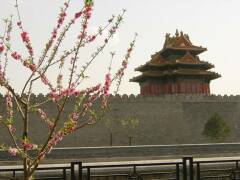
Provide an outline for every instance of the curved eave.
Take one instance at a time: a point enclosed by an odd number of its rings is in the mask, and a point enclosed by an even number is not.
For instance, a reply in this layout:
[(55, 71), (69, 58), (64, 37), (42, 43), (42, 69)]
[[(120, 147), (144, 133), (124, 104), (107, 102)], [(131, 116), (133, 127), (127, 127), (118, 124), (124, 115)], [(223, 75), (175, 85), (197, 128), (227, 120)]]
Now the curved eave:
[(173, 50), (178, 51), (188, 51), (195, 55), (197, 55), (207, 50), (207, 48), (194, 46), (195, 47), (166, 47), (160, 51), (160, 54), (164, 54), (165, 52)]
[(151, 67), (155, 67), (153, 68), (160, 67), (158, 68), (165, 67), (172, 67), (182, 65), (193, 67), (198, 67), (196, 66), (203, 67), (204, 67), (204, 70), (208, 70), (209, 69), (214, 68), (214, 65), (210, 63), (206, 62), (192, 63), (176, 62), (173, 63), (171, 62), (168, 63), (168, 62), (162, 64), (158, 64), (150, 63), (150, 62), (140, 66), (136, 68), (135, 67), (135, 71), (138, 71), (143, 72), (149, 69), (151, 69)]
[(216, 79), (220, 77), (221, 77), (221, 75), (217, 73), (210, 71), (195, 72), (193, 71), (175, 71), (173, 72), (165, 71), (161, 73), (157, 73), (151, 72), (143, 73), (143, 74), (132, 78), (131, 80), (130, 78), (130, 82), (143, 82), (145, 79), (150, 78), (156, 78), (171, 77), (182, 76), (186, 76), (199, 77), (199, 76), (208, 78), (210, 80)]

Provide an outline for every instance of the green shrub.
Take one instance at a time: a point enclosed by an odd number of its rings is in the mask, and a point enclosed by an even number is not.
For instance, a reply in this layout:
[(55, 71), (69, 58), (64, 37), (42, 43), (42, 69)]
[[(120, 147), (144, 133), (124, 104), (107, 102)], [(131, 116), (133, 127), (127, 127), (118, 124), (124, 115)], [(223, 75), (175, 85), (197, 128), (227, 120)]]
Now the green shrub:
[(203, 134), (205, 136), (211, 139), (212, 141), (217, 142), (222, 142), (229, 136), (231, 131), (230, 128), (224, 120), (219, 114), (215, 113), (212, 117), (210, 117), (208, 121), (206, 123), (204, 127)]

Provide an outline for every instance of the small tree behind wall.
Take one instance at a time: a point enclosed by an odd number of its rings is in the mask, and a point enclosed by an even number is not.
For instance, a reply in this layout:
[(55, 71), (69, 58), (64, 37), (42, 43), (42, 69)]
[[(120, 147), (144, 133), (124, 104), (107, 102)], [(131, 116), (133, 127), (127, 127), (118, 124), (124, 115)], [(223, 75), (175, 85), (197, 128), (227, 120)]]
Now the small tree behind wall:
[(210, 118), (206, 123), (204, 127), (203, 134), (205, 136), (209, 138), (214, 142), (222, 142), (229, 136), (231, 131), (230, 128), (224, 120), (219, 114), (215, 113), (214, 115), (210, 117)]
[(125, 132), (125, 134), (128, 138), (128, 144), (129, 146), (133, 145), (133, 141), (136, 136), (136, 132), (138, 127), (139, 127), (139, 120), (134, 116), (129, 116), (131, 117), (127, 117), (120, 120), (121, 125), (123, 128)]
[[(112, 76), (110, 71), (112, 62), (109, 66), (109, 71), (104, 74), (106, 80), (102, 83), (96, 84), (88, 88), (82, 88), (85, 82), (87, 75), (86, 71), (96, 58), (104, 49), (117, 31), (123, 20), (125, 9), (120, 15), (111, 17), (103, 26), (99, 27), (96, 33), (90, 34), (88, 30), (89, 22), (92, 16), (93, 8), (93, 0), (85, 0), (79, 10), (71, 15), (68, 11), (71, 0), (67, 0), (62, 7), (58, 16), (56, 24), (53, 28), (49, 38), (42, 50), (34, 49), (32, 43), (29, 33), (25, 30), (23, 22), (21, 18), (17, 0), (16, 1), (16, 6), (18, 17), (16, 24), (19, 30), (19, 34), (23, 45), (26, 49), (26, 53), (16, 51), (12, 45), (14, 42), (11, 38), (11, 33), (14, 29), (14, 25), (11, 18), (5, 20), (5, 30), (3, 34), (0, 38), (0, 88), (6, 92), (5, 101), (6, 107), (6, 111), (0, 114), (0, 128), (6, 128), (13, 144), (5, 144), (1, 142), (1, 150), (8, 151), (11, 155), (20, 157), (23, 161), (24, 175), (24, 180), (28, 180), (33, 179), (34, 172), (47, 153), (50, 153), (52, 148), (60, 142), (65, 136), (69, 135), (83, 127), (96, 123), (103, 115), (104, 111), (107, 106), (110, 86), (115, 82), (117, 90), (120, 84), (129, 59), (135, 43), (135, 38), (130, 44), (118, 70)], [(29, 132), (31, 129), (29, 122), (33, 122), (32, 114), (38, 117), (45, 124), (42, 128), (46, 127), (48, 132), (44, 141), (40, 144), (33, 142)], [(14, 62), (18, 68), (22, 68), (29, 75), (26, 79), (22, 79), (22, 90), (16, 93), (15, 86), (9, 79), (9, 66)], [(80, 58), (81, 49), (92, 43), (102, 35), (105, 30), (107, 35), (99, 47), (97, 47), (85, 64), (81, 64), (86, 57)], [(68, 34), (69, 29), (80, 26), (80, 31), (76, 34), (76, 38), (71, 40), (73, 46), (60, 52), (63, 41)], [(39, 83), (48, 90), (46, 99), (39, 102), (34, 101), (32, 92), (37, 83)], [(51, 114), (46, 113), (44, 108), (48, 104), (54, 105), (57, 111)], [(65, 106), (74, 98), (71, 111), (65, 116), (64, 114)], [(22, 123), (22, 129), (16, 129), (14, 125), (17, 120)], [(98, 115), (95, 111), (98, 104), (101, 110)], [(54, 72), (49, 78), (50, 71)], [(111, 53), (111, 57), (114, 58), (114, 53)], [(16, 119), (16, 113), (20, 118)], [(33, 149), (36, 153), (30, 153)], [(36, 54), (41, 54), (38, 58)], [(55, 73), (55, 77), (51, 76)]]

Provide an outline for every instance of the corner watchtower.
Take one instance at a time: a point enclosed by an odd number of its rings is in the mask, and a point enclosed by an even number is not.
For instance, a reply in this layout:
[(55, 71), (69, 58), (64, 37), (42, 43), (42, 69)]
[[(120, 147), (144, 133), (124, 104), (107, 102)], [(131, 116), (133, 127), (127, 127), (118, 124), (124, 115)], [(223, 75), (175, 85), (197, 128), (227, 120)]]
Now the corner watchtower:
[(167, 32), (163, 49), (151, 56), (151, 60), (140, 66), (135, 69), (136, 71), (140, 71), (142, 74), (138, 76), (131, 79), (130, 81), (139, 83), (142, 96), (155, 96), (163, 94), (210, 94), (210, 81), (217, 78), (222, 77), (217, 73), (208, 70), (214, 67), (214, 65), (208, 62), (200, 60), (198, 55), (203, 52), (207, 50), (207, 49), (201, 46), (196, 46), (192, 44), (187, 34), (179, 33), (177, 29), (175, 36), (171, 36)]

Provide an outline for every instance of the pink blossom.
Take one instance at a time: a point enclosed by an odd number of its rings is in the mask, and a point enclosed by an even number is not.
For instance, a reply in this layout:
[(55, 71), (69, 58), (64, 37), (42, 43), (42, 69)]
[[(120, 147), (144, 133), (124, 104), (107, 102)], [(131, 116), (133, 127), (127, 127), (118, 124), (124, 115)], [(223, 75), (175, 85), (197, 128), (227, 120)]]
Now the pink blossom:
[(46, 118), (46, 114), (42, 109), (38, 108), (37, 111), (39, 114), (41, 118), (41, 119), (45, 120)]
[(23, 42), (29, 43), (28, 42), (30, 41), (27, 31), (26, 33), (25, 31), (21, 33), (21, 35)]
[(87, 19), (90, 19), (92, 14), (91, 12), (87, 12), (86, 15)]
[(109, 30), (110, 34), (114, 34), (116, 31), (116, 27), (111, 27), (113, 28)]
[(127, 63), (128, 65), (127, 61), (124, 60), (122, 63), (122, 65), (124, 69), (127, 68)]
[(11, 52), (11, 56), (15, 59), (17, 60), (21, 59), (21, 55), (19, 55), (16, 51), (12, 53)]
[(78, 37), (78, 39), (84, 39), (86, 37), (86, 33), (82, 32), (84, 33), (81, 33)]
[(117, 75), (118, 76), (123, 76), (124, 74), (124, 69), (122, 68), (118, 70)]
[(3, 44), (0, 44), (0, 53), (3, 52), (5, 48)]
[(15, 148), (10, 147), (8, 150), (8, 151), (12, 156), (16, 156), (18, 152), (19, 151)]
[(8, 128), (11, 133), (15, 133), (16, 132), (16, 128), (11, 125), (8, 125)]
[(84, 30), (85, 29), (87, 28), (87, 24), (83, 24), (82, 26)]
[(49, 95), (52, 100), (55, 101), (59, 100), (59, 94), (55, 91), (57, 90), (54, 90), (50, 92)]
[(128, 53), (131, 53), (132, 49), (133, 48), (129, 48), (128, 51)]
[(49, 129), (53, 129), (54, 125), (54, 123), (52, 121), (48, 120), (46, 122)]
[(75, 14), (75, 19), (79, 19), (77, 18), (81, 17), (82, 13), (81, 11), (76, 13)]
[(56, 27), (60, 28), (60, 27), (63, 23), (67, 14), (65, 13), (67, 12), (62, 12), (58, 15), (60, 16), (58, 20), (58, 26)]
[(52, 90), (49, 94), (50, 98), (54, 101), (56, 101), (62, 99), (63, 97), (75, 95), (79, 95), (80, 93), (81, 92), (72, 87), (70, 87), (70, 88), (62, 90), (56, 91), (57, 90)]
[(57, 36), (57, 29), (54, 28), (53, 32), (52, 33), (52, 39), (55, 39)]
[(22, 26), (22, 22), (20, 21), (18, 21), (17, 24), (17, 26), (21, 27)]
[(64, 134), (62, 131), (58, 131), (57, 133), (53, 135), (53, 137), (49, 140), (48, 145), (48, 154), (50, 152), (53, 146), (55, 146), (58, 142), (62, 141)]
[(32, 48), (30, 43), (29, 42), (26, 46), (30, 55), (33, 56), (33, 48)]
[(99, 90), (101, 88), (101, 84), (99, 84), (91, 88), (86, 89), (86, 92), (89, 94)]
[(29, 61), (25, 60), (24, 62), (23, 60), (23, 65), (27, 67), (29, 67), (30, 64)]
[(46, 152), (47, 151), (44, 151), (40, 153), (39, 156), (39, 160), (43, 160), (45, 158)]
[(12, 101), (12, 97), (8, 94), (6, 97), (6, 103), (8, 108), (12, 108), (13, 106)]
[(66, 15), (66, 12), (62, 12), (61, 14), (60, 12), (60, 17), (66, 17), (67, 13)]
[(45, 85), (49, 85), (50, 82), (49, 81), (45, 75), (43, 74), (41, 74), (41, 80)]
[(36, 65), (34, 64), (30, 64), (29, 67), (32, 72), (35, 72), (36, 70)]
[(96, 35), (91, 35), (93, 36), (88, 36), (87, 40), (88, 39), (87, 41), (90, 42), (94, 41), (96, 39)]
[(24, 150), (32, 150), (33, 148), (33, 144), (29, 143), (26, 141), (22, 141), (22, 146)]
[(105, 79), (104, 90), (104, 94), (105, 96), (109, 96), (109, 91), (111, 82), (111, 78), (109, 72), (107, 75), (106, 73)]

